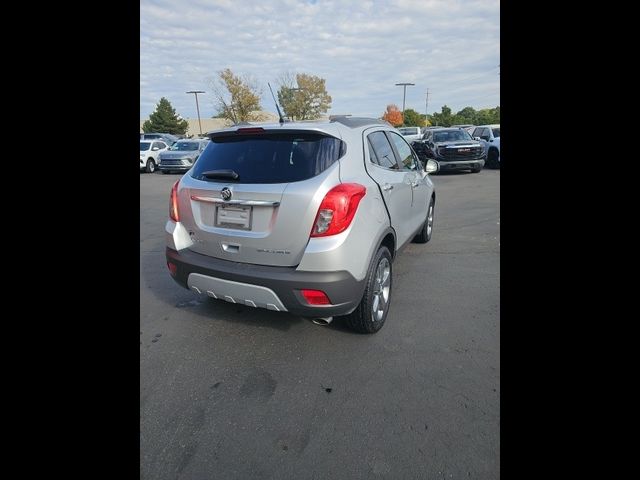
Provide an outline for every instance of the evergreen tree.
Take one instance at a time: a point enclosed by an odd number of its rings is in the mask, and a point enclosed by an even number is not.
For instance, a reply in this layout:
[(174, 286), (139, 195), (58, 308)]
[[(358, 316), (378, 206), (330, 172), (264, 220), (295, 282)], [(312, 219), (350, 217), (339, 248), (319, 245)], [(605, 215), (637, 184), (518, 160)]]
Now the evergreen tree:
[(162, 97), (156, 107), (156, 110), (150, 115), (148, 120), (143, 123), (143, 131), (146, 133), (156, 132), (161, 133), (167, 133), (177, 135), (181, 135), (185, 134), (188, 128), (188, 121), (179, 118), (174, 109), (166, 98)]

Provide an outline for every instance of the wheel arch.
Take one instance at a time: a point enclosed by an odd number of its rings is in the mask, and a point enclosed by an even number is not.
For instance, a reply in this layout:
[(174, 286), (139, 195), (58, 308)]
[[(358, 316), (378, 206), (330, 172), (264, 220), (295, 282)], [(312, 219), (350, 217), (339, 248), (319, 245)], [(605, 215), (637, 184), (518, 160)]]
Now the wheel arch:
[(379, 240), (378, 245), (374, 253), (378, 251), (381, 246), (385, 246), (388, 248), (392, 258), (395, 260), (396, 254), (396, 250), (397, 242), (395, 230), (391, 227), (387, 227), (382, 233)]

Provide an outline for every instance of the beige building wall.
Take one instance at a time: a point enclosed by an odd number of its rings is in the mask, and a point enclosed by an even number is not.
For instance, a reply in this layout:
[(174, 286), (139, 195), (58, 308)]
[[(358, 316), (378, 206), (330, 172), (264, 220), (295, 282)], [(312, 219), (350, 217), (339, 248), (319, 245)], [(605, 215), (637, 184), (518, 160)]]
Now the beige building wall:
[[(203, 134), (209, 131), (225, 128), (231, 125), (231, 122), (224, 119), (214, 118), (201, 118), (200, 120)], [(188, 118), (187, 121), (189, 125), (186, 135), (190, 137), (199, 135), (200, 132), (197, 118)], [(269, 123), (278, 121), (278, 116), (269, 112), (260, 112), (260, 115), (265, 119), (260, 122), (250, 122), (253, 123)], [(140, 120), (140, 133), (144, 133), (142, 128), (143, 123), (148, 119)]]

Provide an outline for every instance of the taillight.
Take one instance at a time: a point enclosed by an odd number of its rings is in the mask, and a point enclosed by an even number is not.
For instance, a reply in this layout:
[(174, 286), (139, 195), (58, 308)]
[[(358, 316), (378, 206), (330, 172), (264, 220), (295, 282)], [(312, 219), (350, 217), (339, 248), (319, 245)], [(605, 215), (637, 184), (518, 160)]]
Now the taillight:
[(170, 218), (175, 222), (179, 222), (178, 199), (177, 189), (178, 189), (179, 180), (175, 182), (172, 188), (170, 198)]
[(170, 262), (167, 262), (167, 265), (171, 275), (175, 277), (177, 270), (177, 266), (174, 264)]
[(366, 194), (366, 188), (362, 185), (354, 183), (343, 183), (330, 190), (325, 196), (320, 205), (311, 233), (311, 237), (320, 237), (334, 235), (342, 232), (348, 228), (356, 212), (358, 206), (361, 200)]
[(322, 291), (318, 290), (303, 289), (301, 292), (306, 301), (311, 305), (329, 305), (330, 301), (326, 294)]

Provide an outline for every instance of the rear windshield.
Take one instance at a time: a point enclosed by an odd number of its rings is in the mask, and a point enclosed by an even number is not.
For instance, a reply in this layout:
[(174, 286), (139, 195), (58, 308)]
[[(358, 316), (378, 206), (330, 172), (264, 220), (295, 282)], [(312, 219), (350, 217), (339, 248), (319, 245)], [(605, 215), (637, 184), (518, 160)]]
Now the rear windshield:
[(204, 172), (215, 170), (232, 170), (238, 174), (237, 183), (285, 183), (305, 180), (320, 174), (340, 158), (345, 152), (344, 142), (336, 138), (313, 133), (302, 132), (300, 133), (288, 133), (245, 135), (237, 135), (213, 138), (195, 164), (192, 170), (192, 177), (202, 180), (221, 181), (203, 176)]

